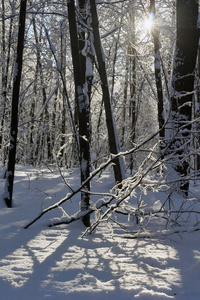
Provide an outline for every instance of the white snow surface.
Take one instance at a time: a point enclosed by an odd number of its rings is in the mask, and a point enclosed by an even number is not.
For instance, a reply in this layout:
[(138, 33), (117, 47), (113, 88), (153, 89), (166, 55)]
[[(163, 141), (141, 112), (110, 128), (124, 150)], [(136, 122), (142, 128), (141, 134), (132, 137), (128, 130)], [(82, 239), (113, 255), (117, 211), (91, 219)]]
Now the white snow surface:
[[(135, 298), (140, 300), (157, 299), (174, 299), (185, 300), (200, 299), (200, 231), (180, 234), (174, 234), (161, 238), (150, 238), (126, 239), (122, 233), (112, 233), (107, 223), (102, 223), (92, 235), (87, 235), (83, 238), (80, 237), (85, 229), (81, 221), (57, 227), (48, 227), (52, 218), (61, 217), (64, 212), (59, 208), (46, 214), (29, 228), (25, 230), (23, 227), (40, 214), (41, 210), (53, 204), (70, 192), (63, 182), (57, 170), (53, 169), (36, 168), (17, 165), (16, 170), (14, 193), (14, 208), (6, 208), (1, 195), (0, 218), (0, 298), (4, 300), (38, 300), (42, 299), (97, 300), (130, 300)], [(102, 176), (99, 184), (95, 179), (93, 186), (96, 191), (107, 192), (112, 188), (114, 178), (107, 173)], [(80, 195), (78, 194), (63, 206), (69, 216), (79, 210)], [(74, 189), (79, 186), (79, 175), (77, 170), (67, 170), (64, 175), (68, 183)], [(4, 190), (5, 179), (0, 175), (0, 183), (1, 191)], [(157, 198), (152, 193), (152, 199)]]

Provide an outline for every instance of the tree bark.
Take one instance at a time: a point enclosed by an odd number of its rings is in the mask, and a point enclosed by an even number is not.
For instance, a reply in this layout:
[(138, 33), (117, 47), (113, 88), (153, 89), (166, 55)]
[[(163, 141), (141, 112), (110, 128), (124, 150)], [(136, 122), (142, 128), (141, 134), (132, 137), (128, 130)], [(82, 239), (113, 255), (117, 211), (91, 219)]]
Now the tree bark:
[[(136, 51), (135, 47), (136, 43), (136, 14), (135, 9), (134, 7), (134, 11), (130, 13), (130, 31), (131, 31), (129, 44), (128, 47), (128, 55), (130, 56), (129, 60), (130, 64), (130, 77), (131, 75), (130, 82), (130, 111), (129, 109), (131, 124), (131, 131), (130, 136), (131, 148), (135, 142), (136, 134), (136, 117), (137, 119), (136, 112)], [(132, 174), (134, 166), (134, 158), (132, 153), (131, 152), (130, 168), (131, 174)]]
[[(199, 44), (198, 50), (198, 54), (197, 71), (197, 81), (198, 79), (197, 86), (197, 110), (195, 112), (195, 118), (200, 118), (200, 46)], [(197, 123), (196, 128), (197, 134), (195, 144), (196, 149), (199, 149), (200, 145), (200, 123), (198, 120)], [(195, 169), (196, 171), (200, 171), (200, 154), (198, 153), (195, 158)]]
[[(176, 9), (177, 34), (176, 39), (176, 44), (174, 56), (174, 61), (172, 79), (171, 111), (171, 113), (169, 122), (172, 127), (171, 140), (171, 149), (174, 153), (175, 159), (173, 163), (175, 169), (181, 177), (188, 176), (190, 164), (189, 158), (190, 154), (189, 150), (190, 146), (192, 109), (192, 102), (194, 91), (194, 70), (195, 70), (199, 38), (199, 29), (197, 28), (198, 14), (198, 0), (177, 0)], [(189, 180), (182, 182), (181, 189), (187, 193), (189, 188)]]
[[(107, 76), (104, 52), (101, 43), (100, 35), (99, 33), (98, 18), (95, 0), (90, 0), (91, 11), (92, 25), (94, 42), (94, 46), (97, 58), (98, 66), (98, 70), (101, 82), (101, 85), (103, 94), (103, 98), (105, 110), (107, 127), (109, 143), (109, 146), (111, 154), (118, 154), (120, 151), (120, 147), (115, 125), (114, 118), (111, 105), (111, 101)], [(122, 157), (117, 157), (114, 162), (114, 172), (116, 183), (121, 183), (124, 178), (125, 180), (125, 167), (124, 162)]]
[(5, 59), (6, 55), (5, 50), (5, 5), (4, 0), (2, 0), (2, 12), (1, 16), (2, 20), (2, 47), (1, 51), (2, 57), (2, 64), (1, 68), (2, 72), (2, 101), (3, 99), (2, 106), (2, 113), (0, 121), (0, 151), (3, 147), (3, 131), (5, 114), (6, 102), (6, 98), (5, 96), (6, 92), (6, 88), (7, 84), (6, 84)]
[[(8, 41), (7, 58), (6, 57), (6, 51), (5, 42), (6, 44), (5, 37), (5, 25), (4, 21), (5, 7), (5, 1), (3, 0), (2, 3), (2, 55), (3, 53), (2, 58), (3, 62), (2, 67), (2, 114), (0, 120), (0, 148), (2, 157), (2, 161), (3, 165), (5, 165), (7, 153), (3, 144), (4, 144), (5, 135), (4, 130), (5, 119), (6, 113), (7, 103), (8, 83), (8, 77), (10, 62), (10, 55), (11, 51), (12, 37), (13, 21), (14, 17), (11, 17), (9, 29)], [(14, 15), (15, 4), (12, 7), (12, 14)]]
[[(154, 48), (154, 61), (155, 77), (157, 93), (157, 97), (158, 117), (158, 122), (160, 131), (160, 135), (161, 143), (165, 135), (165, 130), (164, 125), (165, 121), (164, 117), (163, 98), (162, 78), (161, 73), (162, 75), (161, 68), (161, 62), (160, 49), (159, 34), (158, 29), (154, 23), (156, 10), (155, 9), (155, 0), (150, 0), (150, 16), (149, 16), (152, 20), (152, 26), (151, 30), (153, 38)], [(161, 148), (162, 150), (162, 145)]]
[[(70, 37), (73, 66), (74, 72), (75, 92), (78, 111), (79, 127), (79, 145), (80, 149), (79, 153), (79, 157), (81, 176), (81, 184), (83, 184), (89, 176), (90, 172), (90, 121), (89, 100), (87, 94), (83, 88), (83, 78), (81, 66), (81, 62), (79, 50), (79, 45), (77, 27), (75, 11), (75, 7), (74, 0), (68, 0), (67, 4), (68, 8), (68, 14)], [(84, 187), (84, 191), (81, 191), (81, 210), (88, 210), (90, 203), (90, 196), (88, 192), (90, 189), (90, 182), (88, 181)], [(90, 216), (88, 215), (83, 218), (82, 220), (85, 226), (90, 226)]]
[(14, 182), (15, 163), (16, 155), (17, 142), (18, 126), (18, 118), (19, 96), (22, 70), (23, 60), (24, 38), (25, 28), (26, 10), (26, 6), (27, 0), (21, 0), (20, 9), (19, 20), (19, 24), (18, 39), (16, 56), (14, 70), (13, 86), (12, 97), (12, 108), (11, 117), (10, 140), (10, 144), (9, 149), (8, 162), (6, 178), (4, 196), (4, 201), (8, 207), (12, 207), (13, 184)]

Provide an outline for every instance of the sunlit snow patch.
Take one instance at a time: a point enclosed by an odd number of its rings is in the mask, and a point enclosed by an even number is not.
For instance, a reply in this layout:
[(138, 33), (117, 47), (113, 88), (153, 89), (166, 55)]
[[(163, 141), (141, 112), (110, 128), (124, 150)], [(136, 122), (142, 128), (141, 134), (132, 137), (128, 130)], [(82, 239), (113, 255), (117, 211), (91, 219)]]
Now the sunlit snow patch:
[(1, 276), (3, 280), (9, 281), (12, 285), (16, 287), (20, 287), (24, 285), (27, 281), (29, 278), (30, 274), (34, 273), (33, 272), (33, 267), (34, 265), (32, 257), (30, 256), (28, 251), (23, 247), (21, 247), (12, 253), (6, 256), (4, 259), (0, 260), (0, 278)]
[[(163, 295), (170, 298), (173, 294), (173, 290), (181, 286), (181, 279), (180, 270), (173, 266), (175, 261), (179, 260), (178, 252), (174, 248), (156, 241), (155, 243), (151, 241), (125, 240), (119, 238), (117, 243), (112, 244), (112, 246), (103, 246), (103, 240), (99, 239), (99, 242), (90, 243), (90, 249), (81, 247), (77, 244), (69, 247), (59, 260), (56, 263), (55, 267), (52, 267), (48, 279), (43, 281), (42, 286), (46, 289), (52, 289), (62, 293), (68, 294), (76, 292), (96, 292), (115, 291), (117, 286), (121, 290), (132, 291), (138, 296), (142, 291), (150, 295), (154, 292), (158, 297)], [(62, 281), (65, 276), (69, 280)]]
[[(12, 253), (6, 256), (4, 259), (0, 260), (0, 276), (3, 280), (8, 281), (15, 287), (20, 287), (24, 285), (28, 280), (34, 269), (34, 259), (35, 256), (40, 264), (41, 263), (44, 262), (50, 255), (54, 253), (59, 246), (66, 240), (69, 231), (64, 229), (59, 230), (44, 230), (39, 233), (36, 237), (28, 242), (26, 246), (18, 249)], [(32, 252), (34, 257), (31, 254)]]
[(30, 241), (29, 241), (27, 245), (32, 252), (33, 252), (39, 263), (41, 263), (46, 260), (46, 258), (56, 251), (56, 250), (64, 241), (67, 237), (69, 231), (64, 229), (60, 230), (44, 230), (39, 233), (35, 238)]

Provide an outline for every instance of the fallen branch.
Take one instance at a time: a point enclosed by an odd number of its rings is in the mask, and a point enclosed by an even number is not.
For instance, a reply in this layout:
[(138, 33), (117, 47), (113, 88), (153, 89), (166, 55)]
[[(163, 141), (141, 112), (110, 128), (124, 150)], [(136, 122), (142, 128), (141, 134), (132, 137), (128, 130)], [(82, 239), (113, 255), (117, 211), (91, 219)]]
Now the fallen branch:
[(93, 207), (88, 209), (84, 211), (79, 210), (78, 212), (73, 215), (68, 217), (64, 217), (64, 220), (62, 220), (58, 222), (53, 223), (48, 225), (50, 227), (62, 225), (66, 225), (71, 223), (75, 221), (77, 221), (88, 215), (93, 214), (91, 213), (95, 212), (103, 207), (108, 206), (108, 204), (112, 202), (112, 201), (115, 197), (113, 196), (107, 201), (102, 202), (101, 205), (97, 205), (98, 203), (93, 206)]
[(178, 234), (179, 235), (185, 233), (190, 233), (198, 231), (200, 231), (200, 227), (194, 228), (196, 227), (189, 227), (188, 229), (180, 227), (179, 229), (175, 229), (161, 230), (154, 232), (146, 231), (141, 233), (141, 232), (136, 231), (131, 234), (125, 235), (124, 234), (123, 238), (128, 239), (149, 238), (148, 239), (156, 238), (156, 239), (169, 236), (174, 234)]
[[(114, 159), (115, 158), (112, 158), (91, 173), (91, 174), (82, 184), (78, 189), (72, 192), (58, 202), (42, 211), (38, 217), (37, 217), (23, 228), (26, 229), (29, 227), (43, 216), (43, 215), (52, 210), (59, 207), (60, 206), (65, 202), (71, 199), (73, 196), (82, 191), (82, 190), (86, 184), (87, 183), (93, 179), (96, 175), (104, 169), (111, 164)], [(93, 211), (89, 212), (92, 213), (92, 212)], [(84, 216), (83, 214), (82, 218)]]
[[(142, 146), (153, 138), (158, 134), (160, 130), (156, 132), (140, 144), (127, 151), (119, 153), (115, 155), (112, 154), (110, 159), (106, 162), (93, 171), (90, 175), (82, 184), (77, 190), (73, 191), (65, 197), (53, 205), (49, 207), (44, 210), (32, 221), (24, 227), (26, 229), (36, 222), (38, 220), (45, 214), (50, 211), (61, 206), (65, 202), (71, 199), (75, 195), (83, 190), (85, 185), (95, 177), (99, 173), (113, 163), (116, 158), (120, 156), (125, 156), (135, 152), (139, 150)], [(145, 171), (138, 176), (137, 172), (131, 181), (131, 187), (128, 194), (123, 195), (121, 199), (118, 200), (114, 206), (108, 208), (108, 210), (93, 224), (87, 230), (93, 231), (98, 225), (100, 221), (104, 219), (109, 212), (115, 210), (123, 201), (129, 197), (131, 192), (137, 187), (152, 168), (156, 166), (157, 162), (161, 159), (158, 157)], [(73, 215), (69, 221), (65, 222), (60, 222), (53, 225), (68, 224), (85, 216), (92, 213), (98, 209), (95, 205), (95, 208), (91, 208), (88, 210), (81, 212), (81, 216), (79, 216), (80, 212), (78, 212), (78, 218)], [(110, 202), (106, 203), (107, 204), (102, 204), (102, 207), (108, 205), (113, 199), (117, 197), (119, 198), (119, 194), (116, 196), (111, 196)], [(140, 173), (142, 167), (149, 158), (148, 156), (140, 168)], [(120, 194), (126, 189), (126, 187), (121, 189)], [(126, 178), (122, 183), (122, 185), (125, 180), (126, 182)], [(116, 190), (117, 188), (119, 186), (116, 186)], [(176, 180), (179, 181), (180, 179)]]

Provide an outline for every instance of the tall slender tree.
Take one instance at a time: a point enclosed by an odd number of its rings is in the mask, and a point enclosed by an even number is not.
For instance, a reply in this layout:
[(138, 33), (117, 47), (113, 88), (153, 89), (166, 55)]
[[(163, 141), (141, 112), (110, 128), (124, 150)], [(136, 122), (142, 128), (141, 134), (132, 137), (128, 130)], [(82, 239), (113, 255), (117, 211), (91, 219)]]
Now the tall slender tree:
[(13, 25), (14, 15), (15, 5), (13, 2), (11, 5), (12, 11), (12, 15), (13, 15), (10, 19), (10, 24), (8, 33), (7, 48), (7, 52), (6, 49), (6, 36), (5, 31), (6, 29), (4, 17), (5, 17), (5, 1), (3, 0), (2, 3), (2, 112), (0, 118), (0, 149), (2, 157), (2, 162), (5, 166), (6, 158), (6, 151), (4, 146), (5, 132), (4, 127), (6, 115), (7, 102), (8, 86), (8, 77), (11, 55), (11, 50)]
[(2, 108), (2, 113), (0, 119), (0, 149), (2, 149), (3, 133), (4, 122), (5, 114), (6, 98), (5, 100), (6, 86), (5, 80), (6, 82), (5, 61), (6, 56), (5, 45), (5, 5), (4, 0), (2, 0), (2, 11), (1, 15), (2, 23), (2, 28), (1, 32), (2, 38), (2, 50), (1, 48), (2, 60), (1, 64), (2, 66), (2, 101), (3, 99)]
[[(198, 6), (199, 8), (198, 0), (177, 0), (176, 5), (176, 24), (177, 30), (173, 69), (172, 80), (171, 111), (169, 122), (171, 129), (171, 150), (174, 151), (174, 168), (181, 177), (189, 175), (190, 159), (191, 127), (192, 111), (192, 106), (194, 91), (194, 72), (196, 64), (197, 55), (199, 38), (199, 30), (197, 25), (198, 19)], [(189, 180), (182, 181), (181, 189), (185, 191), (187, 195), (189, 184)]]
[[(93, 35), (93, 41), (97, 59), (98, 65), (98, 70), (100, 78), (103, 95), (103, 99), (105, 110), (107, 128), (108, 134), (109, 146), (111, 154), (118, 154), (120, 151), (120, 147), (117, 133), (113, 114), (111, 104), (111, 100), (108, 81), (107, 76), (106, 67), (105, 56), (101, 42), (99, 30), (96, 2), (95, 0), (90, 0), (91, 12), (92, 23)], [(125, 167), (124, 162), (122, 157), (117, 157), (114, 161), (114, 171), (115, 179), (117, 183), (121, 183), (125, 176)]]
[[(81, 183), (83, 184), (85, 180), (89, 177), (90, 169), (90, 120), (89, 101), (87, 92), (84, 90), (83, 81), (83, 73), (81, 66), (81, 62), (79, 50), (79, 42), (78, 37), (77, 24), (75, 10), (75, 5), (74, 0), (68, 0), (67, 4), (68, 8), (68, 17), (69, 23), (70, 39), (72, 56), (74, 76), (75, 88), (75, 93), (78, 112), (79, 136), (79, 157), (81, 176)], [(89, 193), (90, 187), (90, 182), (87, 182), (84, 187), (84, 189), (81, 193), (81, 210), (87, 210), (89, 206), (90, 202), (90, 197)], [(90, 219), (89, 215), (83, 218), (83, 222), (85, 226), (90, 226)]]
[(16, 56), (14, 70), (13, 84), (12, 99), (12, 105), (10, 135), (10, 144), (9, 149), (8, 162), (6, 178), (4, 196), (4, 201), (8, 207), (12, 207), (13, 186), (14, 180), (15, 164), (17, 144), (18, 126), (18, 118), (19, 96), (21, 79), (23, 60), (24, 40), (25, 28), (26, 12), (26, 8), (27, 0), (21, 0), (20, 6), (19, 21), (18, 39), (17, 46)]
[[(199, 44), (198, 51), (197, 69), (197, 97), (196, 101), (197, 103), (196, 105), (197, 109), (195, 111), (195, 117), (198, 118), (200, 117), (200, 46)], [(196, 134), (195, 146), (198, 150), (200, 146), (200, 133), (199, 135), (200, 129), (200, 122), (197, 122), (196, 126), (197, 136)], [(195, 167), (196, 171), (199, 171), (200, 169), (200, 155), (198, 152), (195, 158)]]
[[(131, 144), (135, 143), (136, 131), (136, 6), (135, 6), (130, 14), (130, 29), (131, 27), (130, 39), (128, 47), (128, 52), (130, 68), (130, 77), (131, 75), (130, 82), (130, 108), (129, 110), (131, 127), (130, 140)], [(130, 167), (131, 173), (132, 173), (134, 165), (134, 158), (132, 152), (131, 154)]]
[(162, 76), (161, 64), (160, 45), (159, 36), (159, 32), (157, 27), (155, 23), (156, 12), (155, 5), (155, 0), (150, 0), (150, 2), (149, 17), (152, 23), (151, 30), (153, 38), (154, 50), (154, 61), (155, 77), (157, 92), (157, 97), (158, 117), (158, 121), (160, 132), (160, 138), (163, 139), (165, 135), (164, 123), (165, 123), (164, 115), (163, 98)]

